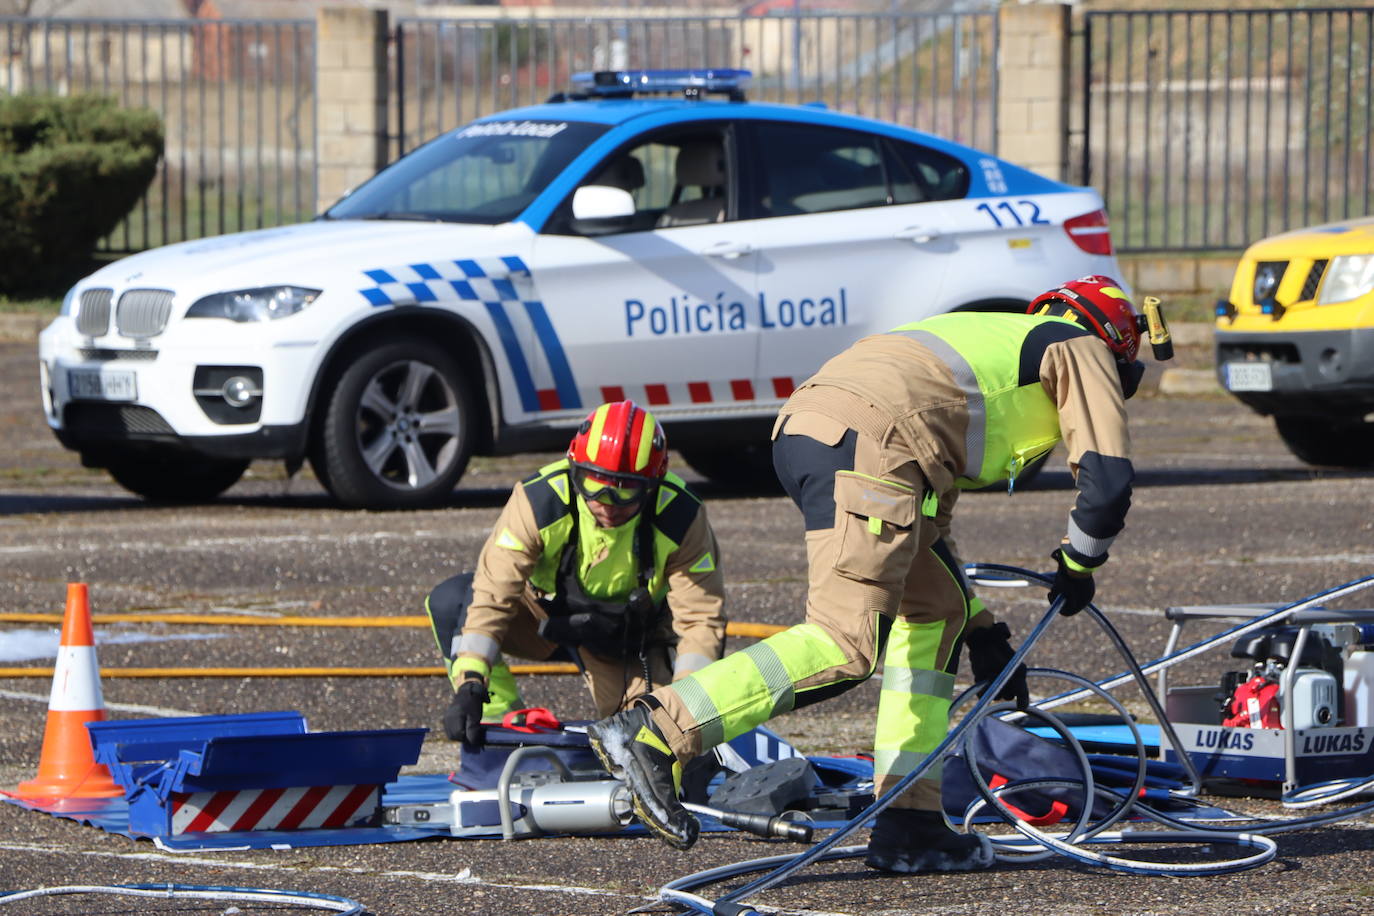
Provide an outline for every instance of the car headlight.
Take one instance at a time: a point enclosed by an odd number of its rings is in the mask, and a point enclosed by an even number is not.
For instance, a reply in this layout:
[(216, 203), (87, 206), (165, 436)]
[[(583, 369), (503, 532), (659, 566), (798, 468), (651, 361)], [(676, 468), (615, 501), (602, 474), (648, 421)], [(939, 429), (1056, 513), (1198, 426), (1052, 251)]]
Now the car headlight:
[(299, 312), (316, 299), (321, 291), (291, 286), (277, 286), (225, 292), (210, 295), (197, 300), (186, 313), (187, 318), (224, 318), (238, 322), (264, 321), (285, 317)]
[(1346, 302), (1359, 298), (1374, 290), (1374, 254), (1338, 256), (1332, 259), (1325, 276), (1318, 298), (1318, 305)]

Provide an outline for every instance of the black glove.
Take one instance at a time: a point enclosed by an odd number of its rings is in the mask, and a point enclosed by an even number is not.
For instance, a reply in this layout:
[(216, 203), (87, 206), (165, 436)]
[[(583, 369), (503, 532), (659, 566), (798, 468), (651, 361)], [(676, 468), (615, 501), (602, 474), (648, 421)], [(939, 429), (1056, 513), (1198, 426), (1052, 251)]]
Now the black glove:
[[(977, 694), (981, 698), (992, 681), (997, 678), (1016, 653), (1009, 643), (1010, 632), (1006, 623), (1000, 622), (990, 627), (971, 630), (966, 639), (969, 652), (969, 659), (975, 682), (984, 685)], [(1029, 701), (1026, 667), (1023, 662), (1008, 679), (994, 699), (1001, 700), (1015, 700), (1018, 709), (1025, 710)]]
[(484, 679), (470, 672), (455, 692), (451, 701), (443, 716), (444, 729), (449, 740), (463, 742), (464, 749), (481, 749), (485, 742), (485, 729), (481, 722), (483, 705), (490, 699)]
[(1092, 575), (1073, 572), (1067, 565), (1062, 550), (1057, 548), (1050, 556), (1057, 562), (1057, 572), (1048, 596), (1051, 603), (1062, 594), (1064, 602), (1060, 612), (1063, 616), (1074, 616), (1091, 602), (1095, 593), (1095, 583)]

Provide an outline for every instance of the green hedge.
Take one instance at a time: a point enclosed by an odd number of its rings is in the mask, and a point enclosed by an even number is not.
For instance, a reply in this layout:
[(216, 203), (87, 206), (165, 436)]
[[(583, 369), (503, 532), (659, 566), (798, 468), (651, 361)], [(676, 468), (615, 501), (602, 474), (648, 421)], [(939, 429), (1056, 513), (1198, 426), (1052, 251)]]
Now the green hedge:
[(163, 150), (163, 129), (158, 115), (150, 110), (122, 110), (112, 98), (91, 95), (68, 97), (0, 95), (0, 293), (24, 293), (48, 289), (75, 268), (88, 262), (99, 239), (111, 232), (149, 188)]

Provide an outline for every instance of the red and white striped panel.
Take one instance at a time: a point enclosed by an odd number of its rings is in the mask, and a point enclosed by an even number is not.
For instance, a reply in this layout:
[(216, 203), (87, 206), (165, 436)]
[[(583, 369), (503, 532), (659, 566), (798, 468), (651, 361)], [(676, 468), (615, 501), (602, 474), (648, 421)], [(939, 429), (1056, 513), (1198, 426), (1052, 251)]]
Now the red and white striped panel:
[(376, 785), (343, 785), (181, 793), (173, 793), (170, 799), (172, 821), (170, 834), (259, 830), (281, 830), (343, 827), (370, 818), (378, 809), (381, 788)]
[(659, 406), (711, 403), (726, 404), (761, 400), (786, 399), (796, 387), (791, 377), (777, 377), (761, 380), (735, 379), (724, 382), (692, 381), (685, 383), (653, 383), (625, 386), (602, 386), (598, 392), (603, 402), (619, 401), (629, 397), (641, 405), (650, 409)]

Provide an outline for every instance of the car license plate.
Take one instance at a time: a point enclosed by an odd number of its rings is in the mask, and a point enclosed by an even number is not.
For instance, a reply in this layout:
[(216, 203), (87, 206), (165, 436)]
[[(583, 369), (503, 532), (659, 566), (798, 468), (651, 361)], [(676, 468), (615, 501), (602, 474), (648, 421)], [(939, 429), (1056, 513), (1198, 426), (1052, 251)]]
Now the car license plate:
[(1271, 366), (1268, 362), (1256, 362), (1226, 363), (1226, 388), (1231, 391), (1270, 391), (1273, 387)]
[(129, 371), (68, 370), (68, 390), (72, 398), (124, 401), (134, 400), (137, 395), (135, 372)]

